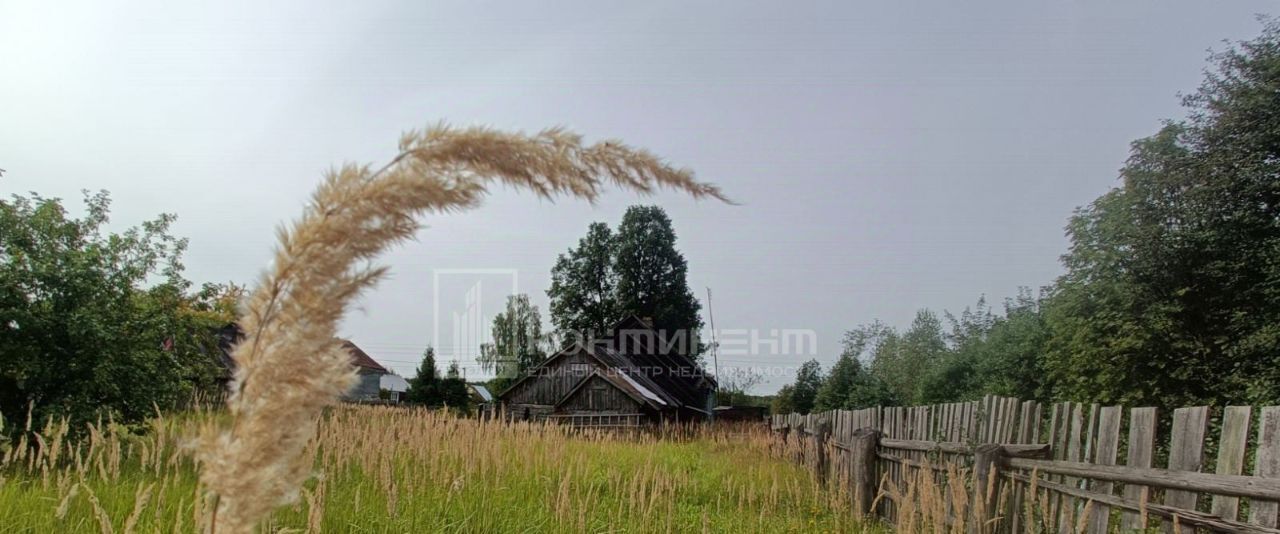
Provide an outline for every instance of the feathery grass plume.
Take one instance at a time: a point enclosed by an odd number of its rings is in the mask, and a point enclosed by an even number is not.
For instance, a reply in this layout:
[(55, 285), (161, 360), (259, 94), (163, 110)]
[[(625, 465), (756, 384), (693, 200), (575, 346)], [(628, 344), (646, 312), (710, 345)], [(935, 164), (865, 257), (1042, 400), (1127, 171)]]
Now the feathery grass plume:
[(232, 352), (238, 366), (228, 406), (233, 419), (229, 429), (208, 431), (201, 447), (202, 482), (215, 499), (210, 529), (223, 533), (248, 532), (276, 506), (296, 499), (309, 467), (302, 453), (315, 431), (317, 417), (349, 388), (355, 376), (349, 356), (334, 339), (336, 325), (350, 301), (385, 275), (386, 269), (369, 263), (389, 246), (411, 238), (420, 227), (415, 217), (425, 212), (449, 212), (476, 207), (493, 182), (529, 189), (545, 199), (563, 195), (594, 201), (607, 183), (648, 194), (660, 186), (683, 191), (697, 198), (727, 200), (717, 187), (694, 180), (691, 170), (674, 168), (650, 153), (612, 140), (586, 146), (579, 135), (555, 127), (533, 135), (507, 133), (481, 127), (454, 128), (441, 124), (402, 136), (399, 155), (381, 169), (349, 164), (329, 172), (298, 220), (279, 232), (274, 262), (249, 297), (240, 324), (247, 336)]

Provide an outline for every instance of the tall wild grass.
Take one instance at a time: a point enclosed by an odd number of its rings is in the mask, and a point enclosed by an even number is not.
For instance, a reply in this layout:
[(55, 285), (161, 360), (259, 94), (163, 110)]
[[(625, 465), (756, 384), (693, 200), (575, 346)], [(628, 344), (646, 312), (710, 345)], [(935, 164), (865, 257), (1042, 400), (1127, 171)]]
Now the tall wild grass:
[[(277, 509), (264, 518), (259, 528), (268, 532), (840, 532), (860, 529), (846, 495), (824, 488), (808, 470), (789, 461), (762, 427), (683, 427), (633, 434), (578, 431), (554, 425), (481, 421), (425, 410), (388, 407), (338, 406), (321, 418), (315, 437), (304, 445), (308, 477), (295, 504)], [(84, 440), (69, 441), (65, 424), (49, 424), (0, 458), (0, 532), (207, 532), (214, 509), (198, 483), (199, 457), (193, 453), (190, 436), (226, 413), (209, 412), (197, 415), (154, 419), (146, 433), (138, 436), (108, 422), (91, 427)]]

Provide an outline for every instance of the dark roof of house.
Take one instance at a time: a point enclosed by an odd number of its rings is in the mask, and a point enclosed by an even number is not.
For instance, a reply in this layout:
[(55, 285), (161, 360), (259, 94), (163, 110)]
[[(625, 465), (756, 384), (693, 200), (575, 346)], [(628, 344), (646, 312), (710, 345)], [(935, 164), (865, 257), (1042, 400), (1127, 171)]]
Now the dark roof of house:
[(366, 353), (351, 341), (346, 339), (341, 339), (342, 345), (352, 356), (352, 362), (355, 366), (366, 369), (383, 373), (390, 373), (387, 369), (374, 360)]
[[(705, 382), (714, 389), (716, 381), (688, 356), (677, 351), (659, 350), (660, 340), (633, 339), (620, 345), (615, 345), (610, 349), (617, 353), (617, 348), (622, 348), (630, 364), (644, 370), (643, 374), (683, 405), (700, 410), (705, 410), (704, 397), (700, 390), (700, 382)], [(646, 330), (653, 331), (652, 322), (632, 316), (618, 323), (615, 327), (616, 337), (630, 333), (634, 335)]]
[[(628, 331), (653, 330), (648, 322), (632, 317), (619, 322), (614, 329), (615, 337), (577, 345), (562, 350), (545, 361), (540, 366), (545, 366), (563, 355), (573, 353), (581, 349), (609, 368), (611, 372), (590, 374), (573, 387), (565, 399), (594, 376), (599, 376), (634, 398), (657, 408), (666, 407), (681, 407), (706, 412), (705, 393), (700, 390), (700, 381), (706, 381), (711, 388), (715, 386), (714, 379), (704, 373), (701, 367), (687, 356), (655, 350), (644, 350), (640, 343), (619, 343), (617, 337)], [(498, 397), (503, 397), (520, 383), (537, 374), (532, 371), (502, 392)]]

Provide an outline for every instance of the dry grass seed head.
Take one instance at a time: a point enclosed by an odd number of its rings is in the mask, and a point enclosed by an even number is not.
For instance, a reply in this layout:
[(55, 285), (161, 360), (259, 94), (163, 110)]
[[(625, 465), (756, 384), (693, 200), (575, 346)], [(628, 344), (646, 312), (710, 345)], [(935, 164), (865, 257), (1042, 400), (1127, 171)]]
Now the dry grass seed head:
[(605, 180), (619, 187), (647, 193), (661, 187), (679, 190), (698, 198), (727, 200), (717, 187), (696, 181), (689, 170), (674, 168), (648, 152), (610, 141), (584, 146), (580, 136), (562, 129), (549, 129), (532, 136), (476, 127), (458, 129), (441, 124), (402, 136), (399, 155), (376, 172), (368, 166), (346, 165), (329, 173), (295, 223), (279, 231), (274, 262), (250, 296), (240, 323), (247, 336), (232, 352), (238, 367), (228, 405), (233, 418), (232, 428), (207, 434), (201, 448), (202, 482), (216, 498), (210, 528), (218, 532), (249, 532), (277, 506), (294, 500), (309, 469), (302, 452), (315, 432), (315, 418), (350, 386), (355, 376), (348, 356), (334, 339), (335, 328), (350, 301), (385, 275), (386, 269), (368, 264), (387, 247), (412, 237), (419, 227), (416, 217), (424, 212), (450, 212), (475, 207), (493, 182), (530, 190), (545, 198), (564, 195), (595, 201)]

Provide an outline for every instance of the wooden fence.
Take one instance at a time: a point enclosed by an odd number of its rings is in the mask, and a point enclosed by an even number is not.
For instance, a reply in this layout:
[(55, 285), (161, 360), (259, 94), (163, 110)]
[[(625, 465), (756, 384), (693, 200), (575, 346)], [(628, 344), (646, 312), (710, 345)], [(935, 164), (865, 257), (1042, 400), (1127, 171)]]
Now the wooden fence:
[(891, 522), (919, 524), (921, 486), (950, 487), (952, 491), (934, 491), (945, 523), (983, 526), (980, 530), (1002, 532), (1104, 532), (1157, 527), (1168, 533), (1186, 534), (1197, 530), (1280, 534), (1276, 526), (1280, 496), (1280, 406), (1254, 408), (1245, 406), (1180, 408), (1172, 412), (1172, 420), (1163, 425), (1157, 409), (1063, 403), (1045, 406), (1033, 401), (989, 396), (980, 401), (912, 407), (887, 407), (772, 416), (771, 423), (780, 447), (808, 466), (834, 491), (844, 491), (860, 511), (873, 513)]

